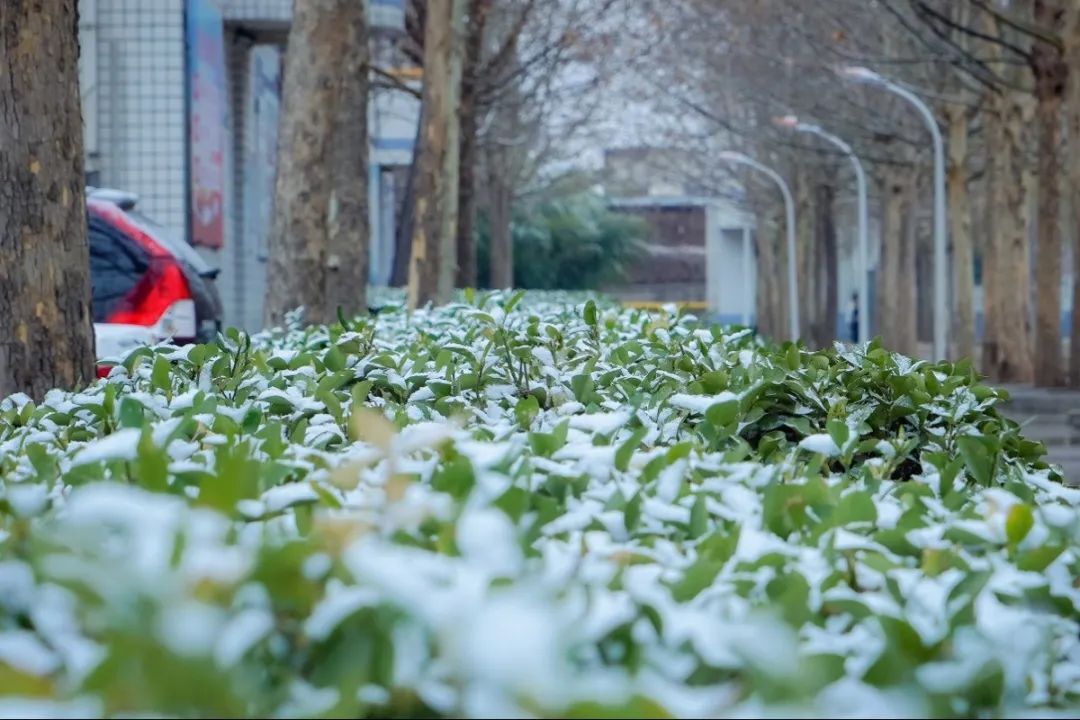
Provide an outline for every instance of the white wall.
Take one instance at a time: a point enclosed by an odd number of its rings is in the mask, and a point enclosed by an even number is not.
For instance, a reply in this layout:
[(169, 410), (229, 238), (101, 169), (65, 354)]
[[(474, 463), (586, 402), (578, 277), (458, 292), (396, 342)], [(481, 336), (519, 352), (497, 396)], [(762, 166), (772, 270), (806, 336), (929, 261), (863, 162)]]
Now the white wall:
[(754, 223), (751, 217), (720, 204), (708, 206), (706, 218), (706, 296), (710, 312), (723, 322), (745, 322), (744, 318), (748, 318), (751, 325), (755, 322), (756, 299), (756, 258), (753, 247), (753, 238), (751, 233), (749, 248), (744, 244), (744, 230), (752, 231)]

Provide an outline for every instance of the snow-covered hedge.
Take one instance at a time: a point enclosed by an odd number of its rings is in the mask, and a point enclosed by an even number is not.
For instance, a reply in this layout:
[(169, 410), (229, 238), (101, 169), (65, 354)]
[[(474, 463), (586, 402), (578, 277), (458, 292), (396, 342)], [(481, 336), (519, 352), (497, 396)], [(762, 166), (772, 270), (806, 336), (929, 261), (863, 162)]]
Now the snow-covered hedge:
[(39, 406), (18, 395), (0, 402), (0, 714), (264, 716), (741, 716), (769, 714), (959, 716), (1076, 713), (1080, 697), (1080, 490), (1069, 488), (994, 407), (1002, 395), (978, 384), (968, 366), (919, 364), (872, 346), (818, 352), (764, 344), (745, 331), (700, 326), (693, 317), (629, 311), (576, 296), (496, 294), (413, 315), (389, 306), (370, 321), (225, 338), (217, 345), (136, 350), (99, 383), (79, 393), (52, 391)]

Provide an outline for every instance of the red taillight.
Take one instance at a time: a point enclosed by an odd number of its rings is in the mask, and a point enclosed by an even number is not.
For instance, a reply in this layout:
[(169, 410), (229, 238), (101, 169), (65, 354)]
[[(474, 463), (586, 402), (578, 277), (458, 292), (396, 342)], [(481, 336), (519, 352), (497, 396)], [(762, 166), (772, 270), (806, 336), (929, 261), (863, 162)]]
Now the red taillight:
[(136, 224), (118, 206), (89, 200), (88, 208), (103, 217), (145, 250), (149, 257), (149, 267), (134, 287), (104, 322), (151, 327), (158, 323), (169, 308), (179, 301), (193, 299), (190, 288), (179, 263), (174, 255)]
[(119, 308), (108, 317), (107, 322), (113, 323), (152, 326), (163, 316), (167, 309), (177, 301), (192, 298), (189, 286), (178, 263), (170, 258), (160, 258), (154, 260), (151, 267), (121, 304)]

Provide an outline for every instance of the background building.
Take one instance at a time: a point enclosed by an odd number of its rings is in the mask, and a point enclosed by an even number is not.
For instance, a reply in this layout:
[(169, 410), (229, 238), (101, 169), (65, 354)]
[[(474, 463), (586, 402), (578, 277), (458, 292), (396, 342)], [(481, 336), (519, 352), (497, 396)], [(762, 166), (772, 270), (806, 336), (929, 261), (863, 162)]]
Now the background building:
[[(268, 231), (271, 217), (282, 67), (293, 0), (80, 0), (81, 85), (88, 184), (125, 189), (140, 196), (140, 208), (174, 233), (195, 244), (208, 260), (219, 267), (226, 322), (252, 331), (261, 327)], [(388, 282), (393, 249), (396, 180), (411, 161), (420, 102), (407, 93), (373, 86), (369, 122), (370, 204), (372, 237), (371, 281), (379, 285)], [(394, 40), (404, 31), (404, 0), (368, 0), (374, 60), (407, 82), (418, 86), (419, 71), (401, 65)]]

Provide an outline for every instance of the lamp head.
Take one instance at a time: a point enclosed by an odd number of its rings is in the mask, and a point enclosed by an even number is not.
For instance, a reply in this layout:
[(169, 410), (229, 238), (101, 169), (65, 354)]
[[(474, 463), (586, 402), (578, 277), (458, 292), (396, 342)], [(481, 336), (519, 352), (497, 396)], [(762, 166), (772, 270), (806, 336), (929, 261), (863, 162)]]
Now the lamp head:
[(845, 66), (838, 69), (838, 73), (846, 79), (866, 84), (883, 84), (883, 79), (879, 74), (868, 68), (860, 66)]
[(801, 126), (797, 116), (789, 114), (789, 115), (774, 117), (773, 120), (774, 125), (781, 128), (792, 130), (797, 130)]

